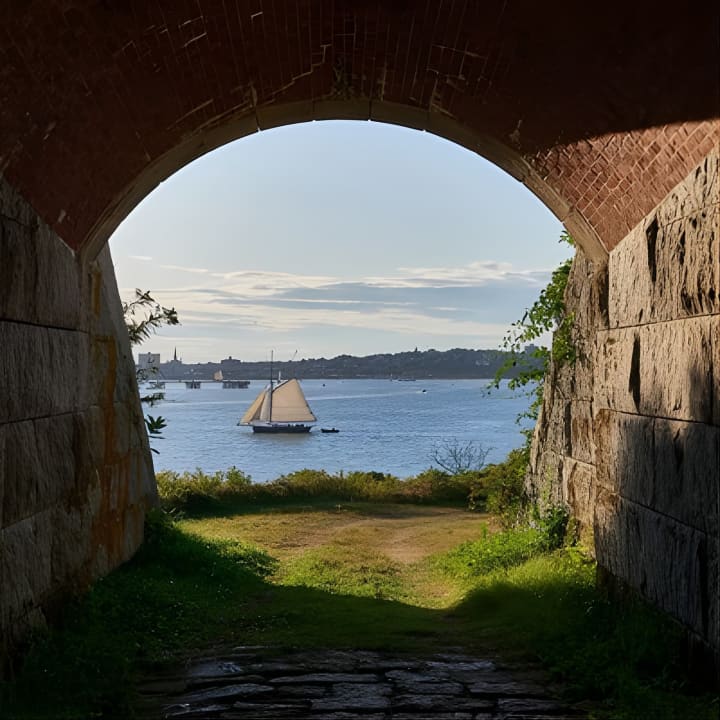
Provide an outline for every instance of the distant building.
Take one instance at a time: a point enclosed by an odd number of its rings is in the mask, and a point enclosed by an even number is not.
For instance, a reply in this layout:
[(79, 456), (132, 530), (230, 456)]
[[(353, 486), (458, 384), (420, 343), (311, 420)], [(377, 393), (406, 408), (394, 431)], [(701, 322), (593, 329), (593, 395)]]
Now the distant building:
[(160, 353), (138, 353), (138, 369), (146, 371), (158, 371), (160, 366)]

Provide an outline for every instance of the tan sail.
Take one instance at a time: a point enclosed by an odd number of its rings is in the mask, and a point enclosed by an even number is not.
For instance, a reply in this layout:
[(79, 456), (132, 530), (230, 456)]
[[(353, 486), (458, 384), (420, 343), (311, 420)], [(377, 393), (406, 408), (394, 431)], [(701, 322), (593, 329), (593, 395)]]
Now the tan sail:
[(215, 381), (222, 381), (223, 379), (223, 375), (222, 370), (217, 370), (213, 375), (214, 382)]
[(315, 422), (316, 418), (310, 409), (300, 386), (296, 378), (280, 383), (272, 392), (272, 417), (267, 419), (273, 422)]
[(268, 394), (267, 389), (263, 389), (240, 420), (240, 424), (249, 424), (251, 421), (259, 419), (263, 402)]

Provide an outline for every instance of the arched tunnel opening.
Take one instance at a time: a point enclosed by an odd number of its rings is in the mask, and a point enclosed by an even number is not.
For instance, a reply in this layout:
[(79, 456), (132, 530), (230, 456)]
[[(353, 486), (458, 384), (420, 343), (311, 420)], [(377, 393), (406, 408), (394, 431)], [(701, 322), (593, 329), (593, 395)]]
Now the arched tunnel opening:
[(157, 502), (153, 471), (107, 240), (119, 224), (156, 185), (193, 159), (235, 138), (294, 122), (327, 119), (379, 120), (435, 133), (480, 154), (528, 186), (561, 221), (580, 246), (566, 297), (577, 327), (577, 359), (571, 368), (552, 368), (535, 434), (527, 482), (530, 493), (562, 502), (593, 539), (597, 564), (614, 585), (628, 587), (680, 622), (695, 645), (716, 660), (720, 641), (719, 505), (720, 443), (717, 359), (719, 339), (718, 56), (716, 10), (704, 6), (700, 15), (625, 7), (620, 25), (611, 6), (598, 10), (592, 23), (572, 3), (550, 19), (542, 7), (508, 3), (440, 5), (354, 1), (252, 8), (244, 3), (156, 3), (50, 3), (5, 13), (0, 131), (0, 413), (3, 654), (8, 655), (68, 595), (131, 558), (142, 541), (146, 512)]

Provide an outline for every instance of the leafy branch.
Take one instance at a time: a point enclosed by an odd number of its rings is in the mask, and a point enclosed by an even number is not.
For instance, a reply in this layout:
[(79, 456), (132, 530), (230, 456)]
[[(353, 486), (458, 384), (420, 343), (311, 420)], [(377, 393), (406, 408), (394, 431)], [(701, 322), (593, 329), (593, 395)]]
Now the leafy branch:
[[(127, 303), (123, 303), (123, 311), (130, 340), (132, 346), (137, 345), (148, 339), (158, 328), (164, 325), (179, 325), (176, 309), (163, 307), (151, 296), (149, 291), (144, 292), (135, 288), (135, 299)], [(137, 320), (136, 314), (145, 313)]]
[[(161, 305), (151, 296), (149, 291), (142, 291), (136, 288), (134, 300), (122, 305), (131, 345), (135, 346), (146, 340), (163, 325), (178, 325), (179, 321), (175, 308), (168, 308)], [(166, 420), (161, 416), (155, 416), (147, 415), (144, 419), (148, 435), (155, 439), (162, 439), (162, 431), (167, 425)], [(164, 399), (164, 393), (156, 392), (140, 397), (141, 402), (152, 406), (157, 402)], [(137, 370), (138, 383), (146, 381), (148, 377), (148, 370), (141, 368)], [(156, 449), (151, 447), (152, 452), (158, 453)]]
[[(572, 331), (575, 314), (567, 312), (564, 297), (573, 259), (567, 259), (553, 271), (549, 282), (533, 305), (526, 310), (522, 318), (511, 325), (503, 340), (503, 348), (511, 354), (495, 375), (492, 386), (496, 388), (509, 369), (517, 368), (517, 376), (509, 380), (508, 386), (513, 390), (529, 386), (528, 394), (534, 398), (527, 412), (521, 414), (518, 419), (537, 419), (543, 396), (543, 382), (552, 360), (559, 366), (573, 363), (576, 358), (576, 350), (572, 340)], [(553, 332), (551, 347), (538, 346), (528, 350), (528, 346), (548, 332)], [(563, 231), (559, 240), (574, 247), (574, 242), (568, 232)]]

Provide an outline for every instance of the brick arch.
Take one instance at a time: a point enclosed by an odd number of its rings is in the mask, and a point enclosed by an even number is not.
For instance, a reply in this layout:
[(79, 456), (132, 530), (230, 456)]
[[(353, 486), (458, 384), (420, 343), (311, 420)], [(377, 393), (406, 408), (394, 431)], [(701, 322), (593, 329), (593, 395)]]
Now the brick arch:
[(477, 151), (526, 183), (573, 232), (591, 256), (598, 258), (614, 247), (714, 146), (718, 100), (712, 73), (717, 66), (716, 10), (710, 2), (688, 17), (647, 3), (603, 4), (589, 19), (582, 4), (566, 1), (549, 8), (535, 2), (431, 3), (419, 0), (278, 0), (272, 3), (261, 0), (135, 0), (126, 3), (52, 0), (30, 5), (3, 18), (0, 130), (0, 170), (69, 246), (95, 254), (118, 222), (154, 185), (198, 155), (229, 140), (263, 128), (302, 120), (354, 118), (393, 122), (434, 132)]
[(0, 6), (0, 459), (0, 571), (9, 591), (0, 593), (0, 659), (57, 598), (129, 559), (142, 540), (144, 511), (157, 499), (153, 471), (111, 259), (103, 244), (115, 225), (161, 180), (209, 149), (262, 128), (315, 119), (346, 118), (391, 122), (440, 134), (483, 155), (522, 181), (560, 217), (598, 264), (579, 254), (570, 288), (581, 348), (572, 370), (550, 378), (531, 468), (537, 481), (548, 481), (598, 539), (598, 564), (682, 621), (720, 662), (719, 477), (720, 386), (716, 360), (720, 351), (720, 199), (718, 163), (720, 144), (719, 4), (709, 1), (687, 6), (644, 0), (589, 4), (568, 0), (224, 0), (38, 0)]
[(363, 117), (356, 104), (336, 102), (328, 115), (320, 108), (321, 114), (315, 117), (311, 113), (315, 108), (304, 103), (274, 106), (260, 128), (254, 115), (229, 121), (221, 126), (198, 132), (146, 167), (118, 200), (108, 206), (89, 232), (83, 251), (89, 258), (94, 258), (118, 226), (141, 200), (170, 175), (199, 157), (227, 143), (276, 126), (320, 120), (368, 120), (399, 125), (435, 134), (470, 150), (504, 170), (531, 190), (566, 226), (589, 257), (601, 261), (607, 256), (607, 250), (591, 225), (556, 191), (540, 175), (518, 152), (488, 136), (471, 132), (453, 119), (440, 116), (433, 117), (412, 107), (386, 103), (373, 104), (373, 118)]

